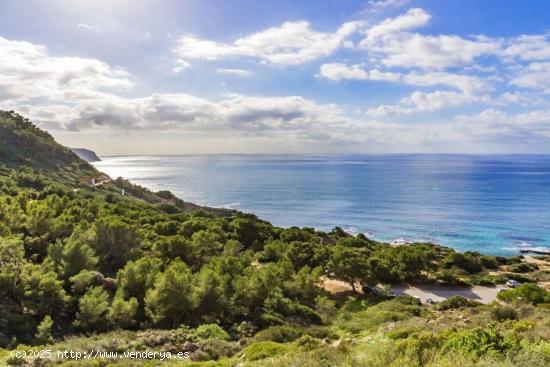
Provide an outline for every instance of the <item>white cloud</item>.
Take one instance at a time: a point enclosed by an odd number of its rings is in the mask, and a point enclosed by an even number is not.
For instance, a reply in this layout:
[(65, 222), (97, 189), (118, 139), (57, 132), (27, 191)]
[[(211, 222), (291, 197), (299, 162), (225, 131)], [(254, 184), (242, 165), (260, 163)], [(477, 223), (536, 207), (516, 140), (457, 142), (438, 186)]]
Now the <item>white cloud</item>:
[(96, 29), (96, 27), (85, 23), (77, 23), (77, 28), (80, 28), (88, 30), (92, 30)]
[(424, 9), (414, 8), (399, 16), (387, 19), (367, 30), (364, 37), (359, 44), (360, 48), (364, 49), (376, 57), (386, 66), (396, 67), (437, 69), (444, 69), (450, 67), (463, 66), (471, 63), (478, 57), (498, 50), (499, 46), (496, 41), (483, 37), (477, 37), (473, 39), (465, 39), (455, 35), (444, 35), (430, 36), (412, 32), (415, 29), (427, 25), (432, 17)]
[(515, 37), (513, 37), (505, 41), (505, 45), (502, 50), (498, 54), (503, 57), (511, 59), (518, 58), (524, 60), (546, 60), (550, 59), (550, 34), (542, 35), (522, 35)]
[(467, 94), (473, 94), (486, 91), (490, 89), (489, 85), (485, 81), (478, 77), (474, 76), (444, 72), (434, 72), (422, 73), (412, 72), (403, 76), (403, 81), (407, 84), (421, 86), (433, 86), (446, 85), (457, 89)]
[(487, 94), (492, 88), (487, 82), (476, 76), (457, 74), (446, 72), (427, 72), (423, 73), (413, 72), (404, 74), (391, 72), (383, 72), (376, 69), (368, 71), (363, 69), (361, 65), (348, 65), (340, 63), (330, 63), (321, 66), (319, 76), (338, 81), (346, 79), (357, 80), (366, 80), (400, 82), (409, 85), (427, 87), (445, 86), (455, 90), (438, 90), (427, 92), (417, 90), (407, 97), (402, 99), (398, 105), (391, 105), (385, 104), (368, 110), (369, 114), (374, 116), (391, 115), (402, 115), (417, 112), (436, 111), (448, 107), (461, 105), (466, 103), (479, 102), (488, 102), (490, 98)]
[(176, 61), (176, 67), (175, 65), (172, 69), (172, 73), (176, 75), (180, 74), (180, 73), (189, 68), (192, 66), (190, 63), (184, 60), (179, 59), (177, 60)]
[(520, 68), (519, 75), (511, 79), (509, 83), (512, 85), (524, 88), (538, 89), (546, 93), (550, 93), (550, 62), (535, 62), (530, 64), (524, 68)]
[(362, 69), (361, 65), (353, 65), (349, 66), (345, 64), (341, 63), (330, 63), (328, 64), (323, 64), (320, 68), (319, 75), (329, 79), (338, 81), (344, 79), (350, 79), (363, 80), (368, 79), (368, 73)]
[(499, 110), (487, 109), (476, 115), (458, 115), (454, 120), (462, 125), (468, 126), (472, 128), (483, 126), (485, 130), (485, 134), (493, 138), (500, 135), (510, 138), (518, 137), (529, 139), (545, 139), (550, 138), (550, 110), (536, 110), (524, 113), (514, 114), (508, 114)]
[(385, 81), (402, 82), (409, 85), (422, 86), (449, 86), (457, 89), (465, 93), (471, 94), (489, 90), (490, 86), (481, 78), (474, 76), (445, 72), (428, 72), (424, 73), (412, 72), (405, 74), (393, 72), (386, 72), (375, 69), (368, 71), (364, 69), (361, 64), (348, 65), (341, 63), (330, 63), (324, 64), (320, 67), (319, 76), (325, 77), (329, 79), (337, 81), (347, 79), (364, 80)]
[(216, 71), (217, 73), (230, 75), (243, 76), (248, 76), (252, 75), (252, 72), (248, 70), (233, 68), (217, 68)]
[(92, 90), (98, 90), (127, 89), (133, 86), (130, 76), (126, 71), (120, 68), (114, 68), (103, 62), (95, 59), (75, 57), (58, 57), (50, 55), (46, 47), (23, 41), (13, 41), (0, 37), (0, 99), (16, 99), (20, 102), (36, 98), (57, 99), (62, 100), (69, 93)]
[(344, 23), (335, 33), (326, 33), (313, 30), (309, 22), (305, 21), (298, 21), (294, 22), (285, 22), (281, 26), (269, 28), (249, 36), (238, 39), (232, 43), (220, 43), (208, 40), (203, 40), (191, 35), (187, 35), (180, 37), (173, 51), (182, 60), (194, 59), (215, 60), (230, 57), (241, 56), (257, 58), (270, 64), (289, 65), (302, 64), (331, 54), (343, 45), (347, 37), (356, 32), (360, 26), (361, 22), (352, 22)]
[(321, 65), (318, 76), (324, 77), (335, 81), (346, 80), (363, 80), (386, 81), (397, 81), (401, 79), (401, 75), (399, 73), (385, 72), (375, 69), (368, 71), (364, 70), (360, 64), (349, 65), (341, 63), (330, 63)]

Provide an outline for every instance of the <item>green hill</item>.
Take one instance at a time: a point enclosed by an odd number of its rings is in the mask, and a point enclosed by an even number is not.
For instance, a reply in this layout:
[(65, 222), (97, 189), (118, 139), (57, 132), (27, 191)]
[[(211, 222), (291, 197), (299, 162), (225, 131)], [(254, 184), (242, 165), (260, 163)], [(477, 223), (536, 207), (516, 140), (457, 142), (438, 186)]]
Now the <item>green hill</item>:
[(50, 176), (67, 181), (72, 180), (84, 180), (100, 174), (92, 166), (83, 161), (68, 149), (58, 144), (51, 135), (35, 126), (27, 119), (13, 112), (0, 111), (0, 163), (6, 167), (15, 168), (27, 168), (46, 173)]
[[(155, 193), (121, 179), (110, 180), (21, 116), (1, 111), (0, 128), (0, 366), (286, 366), (306, 367), (337, 366), (541, 366), (550, 366), (550, 293), (534, 282), (548, 280), (547, 262), (528, 263), (520, 257), (502, 258), (470, 252), (463, 253), (424, 242), (395, 248), (360, 236), (353, 237), (337, 227), (328, 233), (310, 228), (279, 228), (250, 214), (201, 207), (184, 202), (168, 192)], [(525, 284), (499, 293), (500, 304), (483, 305), (454, 296), (438, 305), (423, 305), (414, 297), (393, 295), (377, 285), (412, 283), (441, 287), (500, 283), (513, 278)], [(90, 185), (90, 177), (98, 178), (99, 185)], [(328, 284), (336, 284), (344, 291), (331, 288)]]

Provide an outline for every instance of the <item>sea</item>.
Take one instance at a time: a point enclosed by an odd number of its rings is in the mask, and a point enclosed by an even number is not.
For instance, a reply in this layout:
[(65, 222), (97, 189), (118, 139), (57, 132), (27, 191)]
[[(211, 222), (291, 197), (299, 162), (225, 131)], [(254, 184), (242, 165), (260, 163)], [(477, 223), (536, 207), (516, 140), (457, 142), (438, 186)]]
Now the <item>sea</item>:
[(429, 241), (465, 251), (469, 250), (498, 255), (516, 255), (520, 249), (550, 250), (550, 156), (533, 155), (286, 155), (184, 155), (180, 156), (124, 156), (104, 157), (95, 166), (112, 177), (122, 177), (152, 190), (170, 190), (183, 200), (207, 206), (230, 208), (252, 213), (278, 226), (287, 227), (293, 226), (310, 227), (326, 231), (338, 226), (353, 234), (362, 233), (379, 241), (398, 243)]

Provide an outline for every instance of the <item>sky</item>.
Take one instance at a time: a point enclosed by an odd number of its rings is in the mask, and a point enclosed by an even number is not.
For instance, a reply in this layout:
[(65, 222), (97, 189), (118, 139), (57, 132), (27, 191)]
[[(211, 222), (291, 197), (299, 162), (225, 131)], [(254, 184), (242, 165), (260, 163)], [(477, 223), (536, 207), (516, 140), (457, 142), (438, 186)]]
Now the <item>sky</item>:
[(0, 0), (0, 108), (22, 113), (67, 146), (90, 148), (103, 155), (258, 153), (344, 154), (349, 153), (452, 153), (473, 154), (550, 153), (550, 2), (545, 0), (434, 0), (290, 1), (230, 0), (82, 0), (16, 1)]

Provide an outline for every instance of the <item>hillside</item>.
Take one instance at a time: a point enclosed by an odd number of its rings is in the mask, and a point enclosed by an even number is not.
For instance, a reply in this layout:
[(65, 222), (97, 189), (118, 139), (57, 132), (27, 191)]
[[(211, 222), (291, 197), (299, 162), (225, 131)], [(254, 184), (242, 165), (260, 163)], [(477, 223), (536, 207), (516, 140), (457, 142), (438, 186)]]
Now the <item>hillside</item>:
[(14, 112), (0, 111), (0, 162), (5, 166), (12, 168), (27, 168), (46, 173), (52, 177), (56, 175), (56, 179), (71, 180), (85, 180), (99, 174), (92, 166), (83, 161), (68, 149), (56, 143), (51, 135), (35, 126), (27, 119)]
[[(538, 284), (550, 280), (548, 258), (498, 257), (471, 252), (462, 253), (425, 242), (397, 247), (370, 240), (363, 235), (351, 236), (336, 226), (330, 233), (309, 228), (279, 228), (250, 214), (199, 207), (182, 201), (169, 192), (155, 193), (121, 179), (112, 180), (54, 141), (52, 137), (20, 116), (3, 111), (0, 121), (0, 348), (0, 365), (71, 366), (295, 366), (299, 367), (344, 366), (548, 366), (550, 362), (550, 293)], [(468, 289), (469, 284), (499, 285), (513, 278), (523, 284), (498, 293), (498, 300), (486, 305), (461, 297), (451, 297), (437, 304), (423, 304), (414, 297), (390, 293), (391, 285), (428, 284), (437, 289), (453, 286)], [(328, 280), (345, 284), (344, 291), (333, 291), (326, 286)], [(139, 352), (143, 354), (123, 357), (123, 352)], [(90, 183), (91, 176), (98, 180), (96, 186)]]

